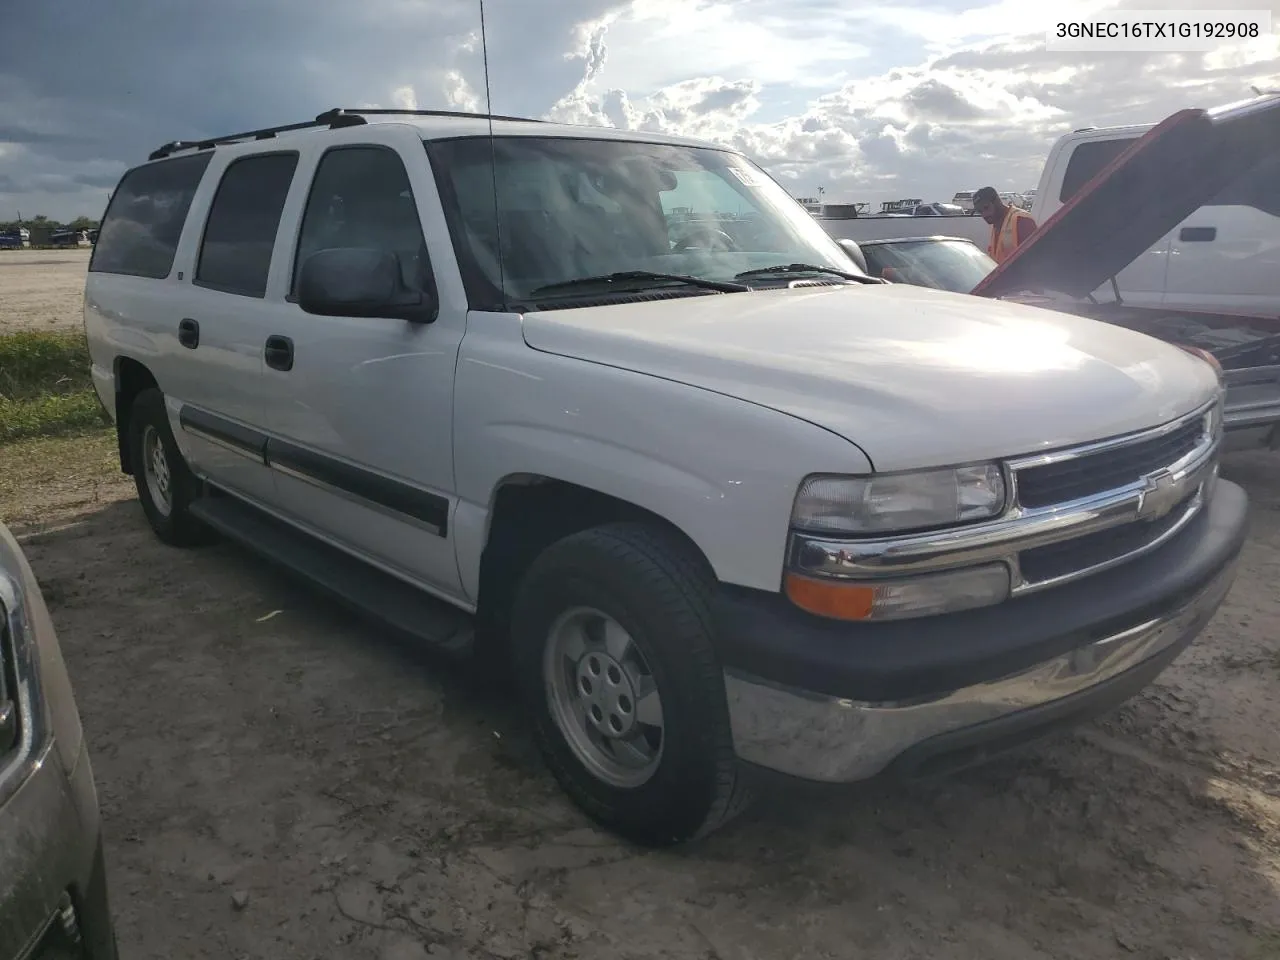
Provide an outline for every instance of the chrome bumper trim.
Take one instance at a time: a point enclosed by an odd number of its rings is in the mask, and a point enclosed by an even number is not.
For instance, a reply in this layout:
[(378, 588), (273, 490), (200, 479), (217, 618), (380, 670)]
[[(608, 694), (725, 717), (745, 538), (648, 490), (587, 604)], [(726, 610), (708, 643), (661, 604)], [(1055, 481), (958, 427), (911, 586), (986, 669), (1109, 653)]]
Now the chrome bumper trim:
[(1161, 617), (1074, 650), (1013, 675), (914, 702), (862, 702), (814, 694), (726, 671), (725, 681), (735, 752), (745, 761), (800, 778), (828, 782), (854, 782), (877, 775), (906, 750), (937, 736), (954, 732), (1078, 694), (1111, 679), (1194, 636), (1208, 623), (1231, 587), (1236, 569), (1234, 561), (1189, 601)]
[[(790, 546), (790, 568), (808, 576), (843, 579), (874, 580), (1003, 561), (1011, 568), (1013, 596), (1063, 584), (1136, 557), (1159, 546), (1196, 515), (1205, 500), (1216, 474), (1221, 435), (1214, 437), (1166, 469), (1157, 482), (1147, 478), (1101, 494), (1045, 508), (1018, 508), (999, 520), (948, 530), (870, 540), (836, 539), (793, 533)], [(1126, 524), (1163, 518), (1181, 507), (1185, 514), (1171, 531), (1136, 550), (1052, 580), (1029, 582), (1022, 578), (1017, 559), (1020, 551), (1070, 540)]]

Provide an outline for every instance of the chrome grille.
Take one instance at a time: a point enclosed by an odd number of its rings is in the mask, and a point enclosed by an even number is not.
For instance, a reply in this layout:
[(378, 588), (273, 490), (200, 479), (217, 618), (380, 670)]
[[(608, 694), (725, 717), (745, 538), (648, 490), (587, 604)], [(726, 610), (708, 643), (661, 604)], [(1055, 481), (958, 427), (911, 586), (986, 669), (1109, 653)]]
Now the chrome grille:
[(1176, 533), (1199, 509), (1202, 499), (1201, 493), (1197, 491), (1164, 517), (1153, 521), (1139, 521), (1106, 529), (1077, 538), (1022, 551), (1019, 555), (1019, 567), (1023, 582), (1029, 586), (1042, 586), (1066, 578), (1072, 578), (1092, 569), (1111, 565), (1117, 560), (1144, 552)]
[(1097, 495), (1138, 481), (1147, 474), (1172, 465), (1196, 449), (1206, 438), (1206, 418), (1201, 414), (1167, 432), (1128, 444), (1107, 447), (1096, 452), (1067, 457), (1039, 465), (1026, 466), (1016, 471), (1018, 503), (1025, 508), (1041, 508)]

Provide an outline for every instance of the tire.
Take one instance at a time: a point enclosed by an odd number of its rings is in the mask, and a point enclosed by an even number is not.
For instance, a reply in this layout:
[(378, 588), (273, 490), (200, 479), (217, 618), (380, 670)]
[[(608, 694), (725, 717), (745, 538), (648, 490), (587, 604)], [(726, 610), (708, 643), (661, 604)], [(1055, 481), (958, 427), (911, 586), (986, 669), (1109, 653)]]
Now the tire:
[[(512, 631), (515, 676), (540, 749), (557, 781), (590, 818), (627, 839), (648, 846), (669, 846), (702, 837), (728, 822), (749, 805), (749, 789), (733, 749), (722, 671), (713, 647), (710, 600), (714, 580), (699, 555), (678, 536), (642, 523), (615, 523), (574, 534), (545, 549), (523, 576), (513, 604)], [(653, 755), (645, 770), (613, 769), (582, 741), (591, 743), (632, 744)], [(585, 677), (605, 699), (625, 689), (632, 698), (618, 695), (591, 732), (580, 684)], [(594, 639), (581, 657), (562, 655), (556, 637), (574, 635), (579, 622)], [(608, 619), (631, 639), (630, 653), (616, 661), (598, 642), (605, 632), (618, 638)], [(600, 735), (598, 729), (632, 717), (631, 733), (621, 741)], [(640, 719), (652, 720), (653, 702), (645, 693), (655, 687), (660, 699), (660, 734)], [(616, 674), (623, 678), (621, 686), (605, 687)], [(581, 709), (580, 714), (565, 706), (567, 696)], [(634, 761), (636, 747), (625, 747), (626, 754)]]
[[(162, 394), (158, 389), (150, 388), (139, 393), (133, 402), (127, 428), (127, 443), (138, 497), (148, 522), (159, 539), (169, 545), (183, 547), (206, 544), (213, 539), (213, 532), (189, 513), (190, 504), (200, 496), (200, 482), (190, 471), (174, 439)], [(155, 459), (157, 449), (162, 456), (167, 480), (160, 479), (160, 470)]]

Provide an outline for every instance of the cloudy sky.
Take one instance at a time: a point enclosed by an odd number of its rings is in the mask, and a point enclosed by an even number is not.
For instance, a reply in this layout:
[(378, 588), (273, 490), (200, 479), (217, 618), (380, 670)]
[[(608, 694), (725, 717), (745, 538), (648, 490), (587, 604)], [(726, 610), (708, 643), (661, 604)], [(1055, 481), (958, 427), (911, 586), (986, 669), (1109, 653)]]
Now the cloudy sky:
[[(897, 0), (892, 5), (856, 0), (485, 0), (492, 111), (696, 135), (742, 148), (802, 196), (824, 187), (826, 200), (879, 200), (908, 196), (942, 199), (985, 183), (1014, 190), (1035, 186), (1048, 147), (1057, 135), (1074, 127), (1155, 120), (1183, 106), (1211, 106), (1249, 96), (1249, 87), (1280, 88), (1280, 39), (1275, 36), (1195, 54), (1053, 53), (1044, 49), (1049, 19), (1116, 9), (1267, 8), (1280, 27), (1280, 0), (1057, 0)], [(0, 0), (5, 50), (0, 72), (0, 218), (99, 216), (120, 173), (161, 143), (298, 120), (335, 105), (483, 109), (485, 96), (478, 0)]]

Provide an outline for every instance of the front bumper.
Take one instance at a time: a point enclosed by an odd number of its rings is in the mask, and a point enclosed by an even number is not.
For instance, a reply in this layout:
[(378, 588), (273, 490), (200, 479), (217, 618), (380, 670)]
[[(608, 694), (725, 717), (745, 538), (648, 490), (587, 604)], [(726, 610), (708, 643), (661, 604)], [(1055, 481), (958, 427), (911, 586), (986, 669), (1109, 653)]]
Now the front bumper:
[(43, 960), (47, 957), (78, 955), (90, 960), (116, 960), (115, 942), (109, 910), (97, 803), (89, 757), (83, 747), (72, 772), (68, 777), (51, 746), (27, 778), (0, 810), (0, 960)]
[(924, 774), (959, 765), (1111, 708), (1136, 693), (1170, 663), (1206, 625), (1230, 589), (1246, 530), (1247, 499), (1238, 486), (1219, 480), (1213, 498), (1186, 528), (1158, 551), (1100, 575), (994, 607), (952, 615), (874, 625), (836, 623), (805, 615), (777, 597), (722, 591), (715, 609), (735, 751), (746, 762), (809, 780), (839, 782), (863, 780), (889, 770), (903, 775)]

